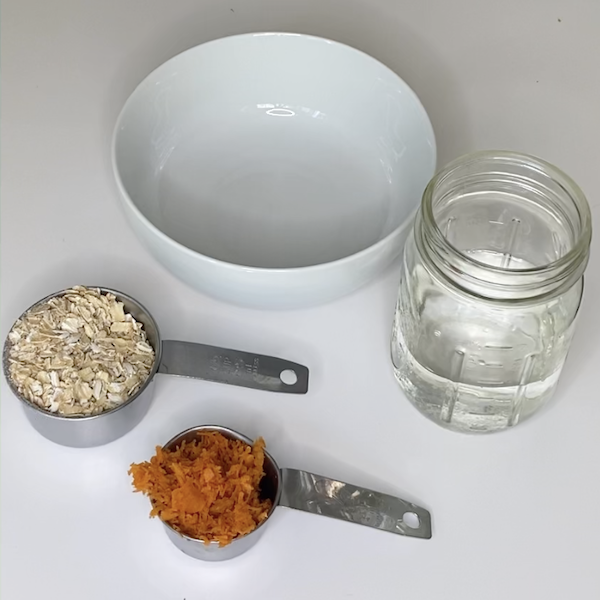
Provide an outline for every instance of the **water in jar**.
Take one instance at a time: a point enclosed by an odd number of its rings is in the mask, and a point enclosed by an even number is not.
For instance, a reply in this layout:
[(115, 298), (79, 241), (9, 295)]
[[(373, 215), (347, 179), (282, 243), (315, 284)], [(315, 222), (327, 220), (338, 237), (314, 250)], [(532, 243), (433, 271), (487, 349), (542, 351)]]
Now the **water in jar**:
[[(406, 395), (421, 412), (439, 424), (454, 430), (469, 432), (491, 432), (515, 425), (535, 412), (553, 393), (569, 348), (582, 290), (582, 277), (578, 278), (571, 287), (542, 300), (514, 301), (484, 297), (466, 281), (464, 287), (459, 277), (449, 282), (421, 258), (413, 233), (407, 243), (392, 338), (392, 359), (396, 377)], [(554, 214), (509, 193), (482, 191), (457, 195), (434, 215), (447, 241), (462, 254), (483, 265), (517, 272), (556, 261), (568, 251), (573, 244), (570, 230), (562, 226)]]

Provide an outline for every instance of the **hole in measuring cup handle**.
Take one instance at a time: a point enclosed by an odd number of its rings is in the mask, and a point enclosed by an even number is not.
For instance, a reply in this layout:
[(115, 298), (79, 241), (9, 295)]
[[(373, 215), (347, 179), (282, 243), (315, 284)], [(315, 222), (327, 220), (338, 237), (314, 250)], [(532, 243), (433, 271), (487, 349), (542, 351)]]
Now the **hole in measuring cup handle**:
[(402, 516), (402, 520), (406, 526), (412, 529), (418, 529), (421, 522), (419, 517), (416, 513), (411, 511), (406, 511)]
[(296, 384), (298, 380), (298, 376), (297, 376), (295, 371), (291, 369), (286, 369), (280, 373), (280, 378), (282, 382), (286, 385), (292, 385)]

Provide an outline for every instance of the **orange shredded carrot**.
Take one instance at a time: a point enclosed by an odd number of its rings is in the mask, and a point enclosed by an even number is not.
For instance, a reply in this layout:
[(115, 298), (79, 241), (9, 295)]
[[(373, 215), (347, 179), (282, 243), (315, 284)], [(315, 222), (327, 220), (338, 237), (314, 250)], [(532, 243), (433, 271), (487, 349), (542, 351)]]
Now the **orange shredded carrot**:
[(251, 446), (242, 441), (228, 439), (219, 432), (199, 432), (199, 437), (190, 442), (184, 442), (173, 451), (156, 446), (156, 453), (149, 462), (131, 465), (129, 473), (132, 477), (135, 490), (148, 496), (152, 504), (151, 517), (157, 516), (180, 533), (205, 542), (217, 541), (222, 547), (237, 537), (250, 533), (267, 517), (272, 505), (271, 500), (260, 498), (260, 483), (264, 473), (264, 440), (260, 438)]

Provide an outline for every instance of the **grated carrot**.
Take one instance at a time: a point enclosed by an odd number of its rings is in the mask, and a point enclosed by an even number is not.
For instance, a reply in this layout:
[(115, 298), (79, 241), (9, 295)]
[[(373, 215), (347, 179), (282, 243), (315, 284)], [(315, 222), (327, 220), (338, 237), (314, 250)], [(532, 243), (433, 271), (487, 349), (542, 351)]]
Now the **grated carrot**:
[(260, 499), (260, 483), (264, 473), (264, 440), (260, 438), (251, 446), (242, 441), (228, 439), (219, 432), (200, 432), (198, 439), (183, 443), (173, 451), (157, 446), (156, 453), (149, 462), (131, 465), (129, 473), (132, 477), (135, 490), (148, 496), (152, 502), (151, 517), (157, 516), (180, 533), (205, 542), (217, 541), (221, 547), (228, 544), (235, 538), (248, 534), (267, 518), (272, 505), (271, 499)]

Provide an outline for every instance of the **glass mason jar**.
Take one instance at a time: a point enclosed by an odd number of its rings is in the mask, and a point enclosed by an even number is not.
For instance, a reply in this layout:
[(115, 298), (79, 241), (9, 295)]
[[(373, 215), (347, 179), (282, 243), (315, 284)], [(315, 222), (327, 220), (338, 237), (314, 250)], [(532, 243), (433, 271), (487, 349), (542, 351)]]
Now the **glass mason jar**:
[(491, 432), (514, 426), (534, 413), (553, 394), (570, 345), (583, 290), (583, 274), (587, 264), (591, 237), (591, 212), (581, 189), (556, 167), (534, 157), (508, 152), (491, 151), (472, 154), (454, 161), (433, 178), (423, 194), (422, 203), (405, 248), (403, 268), (392, 338), (392, 357), (396, 378), (407, 397), (427, 417), (446, 428), (468, 432)]

